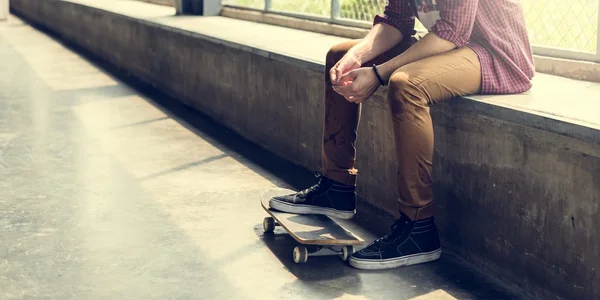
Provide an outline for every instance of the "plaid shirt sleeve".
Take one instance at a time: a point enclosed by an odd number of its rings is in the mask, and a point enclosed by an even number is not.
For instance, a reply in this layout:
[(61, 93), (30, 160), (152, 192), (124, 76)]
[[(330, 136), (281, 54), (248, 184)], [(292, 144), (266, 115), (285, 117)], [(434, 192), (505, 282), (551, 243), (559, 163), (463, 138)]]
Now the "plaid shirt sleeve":
[(455, 44), (459, 48), (465, 45), (469, 42), (473, 28), (477, 11), (479, 0), (438, 0), (440, 14), (440, 18), (432, 28), (430, 31), (442, 38)]
[(386, 24), (391, 26), (397, 29), (401, 32), (403, 36), (411, 36), (415, 34), (414, 25), (415, 27), (415, 17), (412, 9), (409, 2), (413, 0), (389, 0), (389, 2), (386, 6), (384, 10), (383, 14), (376, 15), (374, 20), (373, 25), (380, 23)]

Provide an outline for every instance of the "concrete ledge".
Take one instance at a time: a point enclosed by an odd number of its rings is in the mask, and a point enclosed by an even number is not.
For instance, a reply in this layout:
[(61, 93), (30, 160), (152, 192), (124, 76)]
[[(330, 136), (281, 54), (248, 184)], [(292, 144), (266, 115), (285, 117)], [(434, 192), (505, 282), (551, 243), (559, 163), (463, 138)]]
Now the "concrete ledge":
[[(437, 216), (445, 246), (473, 263), (495, 272), (546, 299), (555, 298), (600, 299), (598, 272), (600, 265), (600, 237), (596, 232), (600, 209), (600, 127), (598, 118), (600, 85), (538, 74), (534, 89), (527, 94), (507, 96), (482, 96), (456, 99), (432, 108), (436, 134), (435, 166), (434, 170)], [(322, 98), (325, 54), (329, 47), (346, 39), (326, 35), (220, 17), (175, 17), (172, 8), (131, 1), (105, 1), (11, 0), (12, 9), (20, 15), (45, 27), (96, 56), (194, 107), (267, 149), (309, 169), (317, 169), (320, 165)], [(396, 216), (395, 164), (391, 120), (385, 99), (385, 90), (380, 90), (363, 108), (358, 144), (359, 193), (364, 202)]]
[(168, 6), (173, 7), (174, 5), (173, 0), (137, 0), (140, 1), (155, 4), (166, 6)]
[(540, 56), (534, 56), (537, 71), (540, 72), (556, 75), (568, 78), (593, 82), (600, 83), (600, 63), (578, 61)]

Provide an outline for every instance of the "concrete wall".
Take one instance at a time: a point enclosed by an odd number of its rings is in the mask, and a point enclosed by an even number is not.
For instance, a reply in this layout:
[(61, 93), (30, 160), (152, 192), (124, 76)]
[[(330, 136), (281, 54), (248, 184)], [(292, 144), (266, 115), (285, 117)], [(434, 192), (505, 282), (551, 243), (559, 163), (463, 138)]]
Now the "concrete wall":
[[(556, 295), (576, 299), (600, 299), (600, 235), (597, 230), (600, 213), (600, 145), (482, 115), (466, 106), (464, 100), (436, 106), (433, 110), (436, 134), (435, 173), (437, 216), (445, 247), (453, 250), (467, 260), (498, 273), (547, 299)], [(48, 0), (12, 0), (12, 8), (23, 16), (41, 24), (68, 40), (205, 113), (251, 140), (311, 170), (320, 167), (321, 122), (323, 113), (323, 73), (276, 61), (241, 50), (213, 43), (192, 34), (170, 29), (150, 23), (68, 2)], [(395, 159), (390, 116), (383, 92), (378, 92), (363, 109), (358, 145), (359, 195), (371, 204), (391, 214), (396, 214)]]

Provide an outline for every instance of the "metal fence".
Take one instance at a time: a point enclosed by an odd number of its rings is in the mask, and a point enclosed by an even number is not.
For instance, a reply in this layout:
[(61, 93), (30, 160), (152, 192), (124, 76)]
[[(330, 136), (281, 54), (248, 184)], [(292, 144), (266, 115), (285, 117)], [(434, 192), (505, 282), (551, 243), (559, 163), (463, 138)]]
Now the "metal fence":
[[(528, 26), (530, 38), (536, 54), (547, 56), (580, 60), (600, 62), (600, 0), (521, 0)], [(222, 0), (224, 5), (271, 12), (277, 14), (328, 22), (338, 24), (369, 28), (375, 15), (382, 12), (388, 0)]]

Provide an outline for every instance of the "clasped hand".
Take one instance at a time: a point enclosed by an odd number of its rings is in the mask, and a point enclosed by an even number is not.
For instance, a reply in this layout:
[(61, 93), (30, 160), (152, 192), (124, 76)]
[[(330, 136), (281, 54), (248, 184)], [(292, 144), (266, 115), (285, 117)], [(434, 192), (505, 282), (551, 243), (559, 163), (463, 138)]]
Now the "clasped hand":
[(353, 55), (347, 54), (335, 65), (330, 69), (330, 76), (333, 90), (344, 97), (348, 101), (358, 104), (361, 103), (370, 97), (378, 88), (380, 84), (374, 72), (371, 68), (361, 67), (361, 62)]

